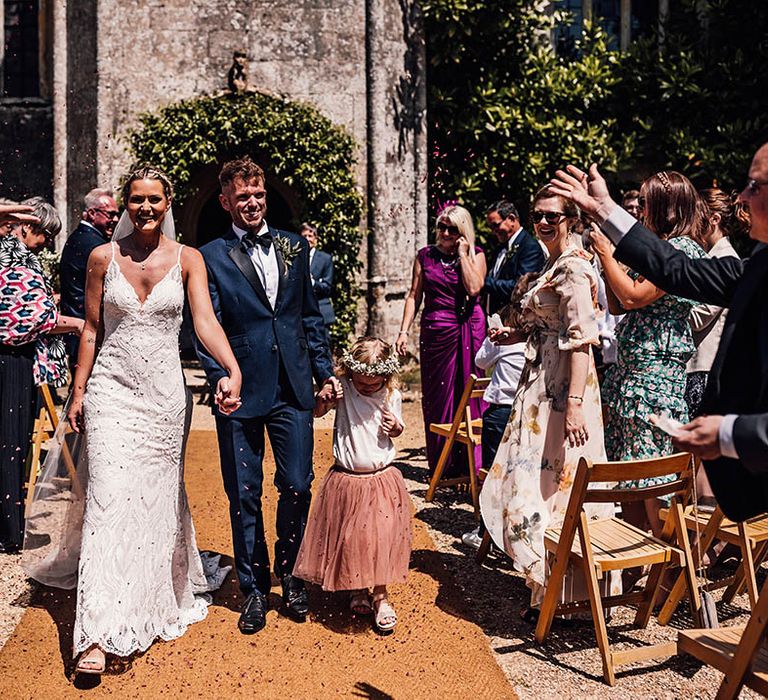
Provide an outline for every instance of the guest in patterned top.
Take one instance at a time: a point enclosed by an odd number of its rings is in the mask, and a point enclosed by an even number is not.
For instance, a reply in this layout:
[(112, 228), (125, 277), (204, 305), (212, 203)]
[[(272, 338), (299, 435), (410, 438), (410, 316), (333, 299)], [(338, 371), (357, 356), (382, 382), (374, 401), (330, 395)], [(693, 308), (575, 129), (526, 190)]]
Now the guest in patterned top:
[(58, 386), (66, 383), (66, 360), (63, 343), (55, 334), (81, 331), (82, 320), (59, 316), (53, 294), (36, 254), (55, 238), (61, 228), (61, 222), (54, 208), (38, 198), (25, 201), (36, 221), (4, 220), (6, 233), (0, 237), (0, 408), (2, 418), (0, 428), (0, 552), (16, 551), (21, 547), (23, 536), (23, 488), (25, 476), (25, 463), (33, 425), (36, 401), (35, 386), (50, 383)]
[[(675, 453), (670, 437), (650, 423), (650, 416), (664, 414), (685, 424), (689, 421), (688, 408), (684, 399), (686, 384), (686, 365), (695, 348), (688, 319), (695, 302), (668, 294), (632, 271), (626, 271), (613, 257), (613, 246), (603, 234), (595, 230), (591, 234), (594, 249), (602, 263), (611, 313), (627, 313), (616, 329), (618, 344), (617, 362), (606, 371), (602, 387), (602, 396), (606, 420), (605, 438), (608, 460), (619, 461), (655, 457)], [(704, 258), (705, 253), (699, 242), (707, 235), (709, 226), (708, 210), (690, 181), (681, 173), (661, 171), (642, 183), (640, 200), (646, 227), (691, 258)], [(623, 506), (625, 518), (639, 527), (649, 527), (658, 535), (660, 531), (659, 502), (655, 500)], [(646, 487), (666, 479), (651, 479), (638, 484)]]

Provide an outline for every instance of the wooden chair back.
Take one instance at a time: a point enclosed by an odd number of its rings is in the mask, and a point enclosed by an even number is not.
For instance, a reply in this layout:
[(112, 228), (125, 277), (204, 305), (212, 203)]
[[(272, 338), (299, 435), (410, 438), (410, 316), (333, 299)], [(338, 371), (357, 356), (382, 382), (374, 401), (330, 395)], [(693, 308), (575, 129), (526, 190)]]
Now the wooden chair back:
[[(555, 614), (565, 614), (583, 609), (582, 602), (557, 603), (569, 565), (580, 565), (585, 577), (598, 646), (602, 657), (604, 678), (609, 685), (615, 685), (615, 666), (674, 654), (676, 647), (670, 643), (637, 649), (611, 651), (608, 640), (603, 608), (638, 603), (635, 624), (645, 627), (650, 619), (664, 572), (670, 564), (683, 569), (695, 618), (699, 622), (701, 607), (682, 505), (690, 501), (694, 475), (693, 456), (686, 453), (637, 461), (594, 463), (584, 457), (579, 462), (562, 527), (547, 530), (545, 543), (554, 556), (535, 635), (540, 644), (548, 636)], [(671, 496), (671, 516), (666, 523), (659, 539), (615, 517), (591, 521), (585, 507), (587, 503), (628, 503), (661, 496)], [(645, 590), (616, 596), (601, 596), (598, 581), (605, 573), (645, 565), (651, 566)], [(644, 487), (610, 488), (610, 483), (660, 478), (665, 476), (674, 477), (666, 483)]]

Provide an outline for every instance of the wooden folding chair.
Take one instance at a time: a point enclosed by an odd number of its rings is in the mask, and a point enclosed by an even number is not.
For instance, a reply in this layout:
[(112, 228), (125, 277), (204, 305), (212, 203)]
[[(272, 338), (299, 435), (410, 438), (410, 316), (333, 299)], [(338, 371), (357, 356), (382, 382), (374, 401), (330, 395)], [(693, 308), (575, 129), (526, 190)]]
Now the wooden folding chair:
[[(471, 416), (470, 400), (482, 398), (491, 378), (479, 378), (472, 373), (468, 379), (451, 423), (444, 424), (434, 423), (429, 424), (429, 431), (444, 437), (445, 441), (425, 498), (426, 502), (431, 502), (438, 487), (469, 483), (474, 510), (475, 519), (479, 519), (479, 491), (475, 460), (475, 448), (481, 445), (482, 418)], [(469, 474), (465, 476), (447, 479), (442, 479), (442, 474), (456, 442), (466, 445), (468, 454)]]
[(725, 676), (716, 696), (716, 700), (732, 700), (738, 697), (743, 684), (764, 695), (768, 695), (768, 651), (764, 642), (768, 625), (768, 586), (764, 586), (746, 626), (725, 627), (714, 629), (703, 629), (683, 630), (678, 633), (678, 649), (723, 672)]
[[(750, 604), (753, 611), (757, 603), (759, 593), (756, 577), (756, 570), (768, 555), (768, 515), (758, 516), (741, 523), (736, 523), (727, 519), (718, 507), (712, 513), (704, 512), (692, 506), (686, 509), (685, 520), (687, 528), (699, 535), (700, 545), (693, 547), (694, 563), (698, 570), (700, 565), (699, 554), (707, 551), (715, 539), (738, 546), (741, 552), (742, 560), (734, 575), (725, 579), (707, 582), (704, 587), (708, 590), (726, 587), (722, 600), (728, 604), (746, 588), (749, 594)], [(668, 623), (685, 594), (685, 583), (678, 577), (659, 615), (659, 622), (664, 625)], [(663, 510), (659, 513), (663, 519), (667, 516), (667, 512)]]
[[(50, 390), (47, 385), (41, 385), (39, 389), (43, 402), (39, 414), (34, 423), (32, 437), (27, 459), (27, 503), (32, 499), (36, 482), (40, 469), (40, 461), (43, 443), (52, 438), (59, 424), (59, 419)], [(77, 485), (76, 468), (68, 446), (63, 442), (62, 447), (65, 463), (69, 477), (73, 480), (73, 485)]]
[[(536, 640), (540, 643), (547, 639), (555, 614), (569, 614), (587, 609), (586, 600), (557, 604), (569, 565), (583, 569), (594, 626), (602, 661), (604, 679), (611, 686), (615, 685), (615, 667), (638, 661), (669, 657), (677, 652), (675, 642), (618, 651), (610, 650), (603, 609), (618, 605), (637, 604), (635, 624), (644, 628), (650, 620), (663, 575), (669, 565), (683, 569), (695, 619), (701, 626), (700, 601), (682, 504), (689, 502), (694, 475), (692, 455), (684, 453), (653, 459), (618, 462), (592, 463), (584, 457), (580, 460), (563, 524), (558, 528), (548, 529), (545, 534), (545, 547), (554, 557), (535, 633)], [(615, 517), (590, 521), (584, 503), (621, 503), (636, 502), (662, 496), (671, 496), (670, 514), (659, 538)], [(643, 566), (652, 566), (644, 590), (618, 595), (601, 597), (598, 580), (609, 572)], [(641, 488), (589, 488), (602, 482), (633, 481), (670, 475), (676, 478), (668, 483)]]

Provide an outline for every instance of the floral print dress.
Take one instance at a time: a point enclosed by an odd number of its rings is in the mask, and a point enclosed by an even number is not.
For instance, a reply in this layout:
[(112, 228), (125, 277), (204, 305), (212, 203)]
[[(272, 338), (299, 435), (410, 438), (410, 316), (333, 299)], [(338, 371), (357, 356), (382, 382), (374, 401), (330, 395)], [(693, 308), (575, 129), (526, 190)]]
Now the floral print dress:
[[(507, 426), (493, 464), (485, 480), (480, 497), (483, 520), (495, 543), (512, 558), (515, 568), (526, 575), (528, 585), (532, 588), (531, 605), (539, 605), (543, 599), (548, 573), (544, 543), (545, 530), (562, 525), (579, 459), (584, 456), (597, 461), (605, 461), (600, 393), (591, 349), (589, 353), (589, 366), (582, 406), (589, 436), (585, 446), (570, 447), (565, 436), (565, 410), (570, 381), (570, 358), (572, 350), (599, 343), (596, 315), (597, 301), (597, 280), (588, 254), (579, 248), (569, 247), (532, 284), (521, 301), (523, 324), (529, 335), (526, 347), (526, 362)], [(580, 573), (568, 575), (563, 600), (584, 599), (577, 589), (584, 589)], [(614, 504), (588, 504), (591, 518), (612, 517)], [(609, 592), (617, 593), (618, 578), (606, 577)]]
[[(688, 408), (685, 400), (686, 364), (695, 350), (688, 318), (695, 302), (666, 293), (654, 303), (640, 309), (628, 311), (617, 328), (618, 353), (617, 362), (609, 367), (603, 380), (602, 395), (606, 418), (606, 449), (609, 460), (621, 461), (674, 454), (670, 436), (650, 424), (650, 415), (665, 413), (684, 423), (688, 421)], [(668, 242), (692, 258), (706, 257), (704, 250), (690, 237), (677, 237)], [(670, 476), (621, 484), (633, 486), (650, 486), (675, 478)], [(638, 274), (630, 270), (630, 275), (637, 280)]]

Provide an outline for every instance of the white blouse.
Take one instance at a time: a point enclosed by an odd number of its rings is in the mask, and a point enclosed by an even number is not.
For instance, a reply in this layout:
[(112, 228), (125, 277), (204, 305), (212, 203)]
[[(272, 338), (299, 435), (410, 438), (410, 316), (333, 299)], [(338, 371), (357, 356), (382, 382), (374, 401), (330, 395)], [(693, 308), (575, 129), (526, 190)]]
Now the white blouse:
[(361, 395), (348, 378), (340, 377), (345, 397), (337, 403), (334, 430), (333, 452), (336, 463), (344, 469), (359, 472), (372, 472), (387, 466), (395, 459), (396, 451), (393, 441), (381, 428), (382, 409), (385, 405), (403, 426), (401, 409), (402, 399), (400, 391), (394, 390), (387, 397), (388, 391), (385, 387), (370, 396)]

